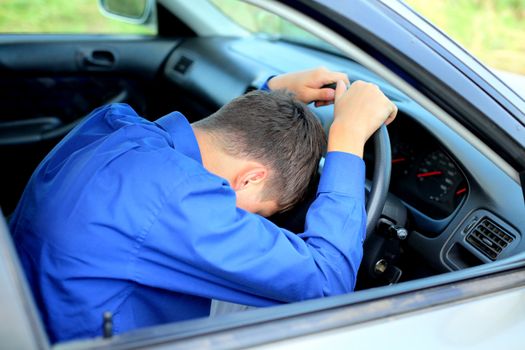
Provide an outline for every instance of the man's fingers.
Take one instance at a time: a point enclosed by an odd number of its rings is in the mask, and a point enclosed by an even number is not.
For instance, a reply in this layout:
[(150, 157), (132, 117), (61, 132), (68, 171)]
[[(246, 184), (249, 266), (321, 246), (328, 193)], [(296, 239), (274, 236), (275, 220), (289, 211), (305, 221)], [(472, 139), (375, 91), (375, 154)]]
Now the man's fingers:
[(317, 92), (318, 98), (315, 100), (322, 101), (333, 101), (335, 97), (335, 93), (334, 89), (328, 88), (324, 88), (322, 89), (316, 90)]
[(339, 99), (345, 92), (347, 90), (345, 82), (342, 80), (338, 80), (337, 83), (335, 91), (335, 100)]
[(339, 72), (327, 72), (323, 77), (322, 85), (325, 85), (342, 80), (348, 87), (350, 84), (347, 74)]
[(330, 88), (326, 88), (318, 89), (308, 88), (307, 92), (306, 100), (311, 101), (333, 101), (335, 97), (335, 92), (334, 90)]
[(333, 104), (333, 101), (315, 101), (315, 107), (321, 107)]
[(319, 68), (310, 72), (310, 75), (304, 77), (307, 79), (303, 81), (302, 88), (296, 90), (299, 92), (300, 98), (304, 103), (315, 102), (315, 106), (321, 106), (333, 103), (335, 96), (335, 82), (342, 81), (347, 85), (349, 85), (349, 81), (348, 77), (345, 73), (328, 71), (326, 68)]
[(388, 117), (385, 122), (386, 125), (390, 124), (395, 118), (397, 114), (398, 110), (398, 108), (393, 102), (392, 105), (392, 111)]

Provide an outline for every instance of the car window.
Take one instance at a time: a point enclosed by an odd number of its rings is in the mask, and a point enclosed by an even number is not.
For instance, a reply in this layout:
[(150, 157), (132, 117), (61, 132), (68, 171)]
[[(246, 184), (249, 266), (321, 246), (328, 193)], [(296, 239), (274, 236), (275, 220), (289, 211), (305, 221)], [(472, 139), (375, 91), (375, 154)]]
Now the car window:
[(274, 38), (315, 47), (320, 49), (340, 53), (337, 49), (305, 30), (281, 17), (250, 4), (228, 0), (210, 0), (219, 10), (240, 26), (255, 34), (265, 35)]
[(95, 0), (77, 0), (73, 1), (67, 0), (34, 0), (30, 1), (24, 0), (2, 0), (2, 9), (0, 13), (0, 33), (40, 33), (75, 34), (132, 34), (155, 35), (157, 31), (155, 24), (141, 25), (125, 23), (108, 18), (101, 13)]

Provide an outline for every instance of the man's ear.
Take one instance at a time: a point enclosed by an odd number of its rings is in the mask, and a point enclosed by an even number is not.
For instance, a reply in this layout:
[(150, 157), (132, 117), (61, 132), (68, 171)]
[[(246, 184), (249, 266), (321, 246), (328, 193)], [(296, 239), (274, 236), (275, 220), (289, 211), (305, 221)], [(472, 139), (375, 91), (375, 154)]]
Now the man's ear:
[(245, 189), (253, 185), (258, 185), (262, 183), (268, 176), (268, 170), (265, 166), (258, 164), (254, 164), (243, 169), (236, 175), (231, 185), (234, 190), (237, 191)]

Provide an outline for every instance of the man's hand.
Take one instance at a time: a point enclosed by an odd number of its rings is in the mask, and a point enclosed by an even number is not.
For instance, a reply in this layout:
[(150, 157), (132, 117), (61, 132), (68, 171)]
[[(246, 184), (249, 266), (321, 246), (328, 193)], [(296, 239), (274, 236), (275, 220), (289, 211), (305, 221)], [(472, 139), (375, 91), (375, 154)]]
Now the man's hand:
[(362, 158), (365, 143), (372, 134), (383, 124), (388, 124), (393, 121), (397, 113), (397, 106), (385, 96), (376, 85), (360, 81), (354, 82), (347, 91), (345, 81), (339, 80), (335, 92), (334, 120), (330, 128), (328, 143), (328, 151), (339, 151), (351, 153), (356, 155)]
[(340, 80), (349, 85), (349, 81), (347, 75), (343, 73), (330, 71), (323, 67), (314, 69), (303, 71), (284, 74), (273, 77), (268, 83), (268, 87), (272, 90), (281, 89), (286, 89), (294, 93), (299, 100), (307, 104), (311, 102), (315, 101), (316, 107), (333, 103), (335, 95), (335, 91), (330, 88), (320, 88), (324, 85), (336, 82)]

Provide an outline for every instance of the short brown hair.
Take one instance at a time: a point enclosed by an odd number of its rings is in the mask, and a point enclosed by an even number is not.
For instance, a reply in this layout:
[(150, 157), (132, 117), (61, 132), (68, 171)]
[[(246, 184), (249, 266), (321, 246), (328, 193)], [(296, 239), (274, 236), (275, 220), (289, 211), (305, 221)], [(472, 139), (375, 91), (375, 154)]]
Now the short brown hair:
[(315, 177), (320, 159), (326, 147), (326, 135), (320, 122), (307, 106), (296, 99), (293, 94), (282, 90), (269, 92), (257, 90), (250, 92), (235, 99), (210, 116), (196, 123), (196, 126), (218, 137), (226, 152), (230, 155), (258, 160), (269, 167), (272, 173), (269, 180), (265, 199), (275, 199), (282, 211), (290, 208), (303, 198), (311, 181)]

